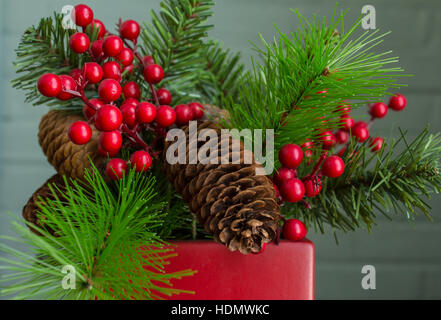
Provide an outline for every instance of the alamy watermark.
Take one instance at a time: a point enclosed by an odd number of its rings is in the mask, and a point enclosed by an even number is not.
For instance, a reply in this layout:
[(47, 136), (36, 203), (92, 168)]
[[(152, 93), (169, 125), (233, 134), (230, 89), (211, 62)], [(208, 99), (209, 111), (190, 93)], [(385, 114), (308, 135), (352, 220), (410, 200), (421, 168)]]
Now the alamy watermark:
[(365, 290), (375, 290), (376, 288), (376, 270), (374, 266), (372, 265), (364, 265), (361, 270), (361, 274), (365, 274), (362, 278), (361, 283), (361, 287)]

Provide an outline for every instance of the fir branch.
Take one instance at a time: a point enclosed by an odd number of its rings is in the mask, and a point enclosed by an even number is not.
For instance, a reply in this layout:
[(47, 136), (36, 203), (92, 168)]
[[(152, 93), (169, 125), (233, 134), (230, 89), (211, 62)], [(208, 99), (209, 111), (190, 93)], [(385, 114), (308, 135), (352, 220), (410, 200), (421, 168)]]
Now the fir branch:
[[(15, 221), (14, 226), (21, 238), (2, 237), (3, 239), (30, 245), (29, 251), (19, 251), (2, 242), (0, 249), (12, 258), (0, 258), (3, 263), (2, 268), (13, 272), (3, 277), (2, 282), (13, 282), (1, 291), (3, 295), (16, 294), (16, 298), (21, 299), (43, 297), (47, 299), (122, 299), (156, 299), (183, 291), (172, 288), (170, 280), (194, 274), (189, 270), (168, 274), (163, 271), (167, 258), (173, 255), (154, 231), (163, 223), (163, 204), (154, 191), (154, 178), (131, 171), (113, 187), (107, 185), (95, 166), (85, 176), (85, 184), (75, 181), (66, 182), (66, 191), (63, 192), (55, 186), (51, 186), (55, 200), (40, 199), (40, 217), (43, 218), (47, 227), (57, 232), (56, 238), (44, 229), (32, 226), (45, 237), (39, 237)], [(76, 288), (69, 290), (62, 289), (61, 282), (64, 276), (60, 269), (67, 265), (74, 267), (76, 274)]]
[[(343, 157), (346, 164), (345, 174), (336, 179), (323, 179), (323, 191), (316, 197), (309, 200), (312, 206), (311, 210), (305, 210), (298, 205), (289, 205), (284, 208), (285, 214), (290, 217), (298, 216), (307, 224), (323, 232), (325, 222), (333, 228), (349, 231), (364, 227), (370, 230), (375, 223), (376, 211), (390, 218), (389, 212), (403, 215), (411, 221), (421, 211), (429, 220), (431, 207), (425, 200), (434, 192), (439, 193), (441, 189), (441, 177), (439, 160), (441, 155), (441, 134), (429, 134), (427, 128), (411, 143), (407, 142), (403, 133), (401, 138), (384, 147), (379, 155), (371, 154), (369, 143), (358, 145), (354, 143), (348, 147)], [(397, 149), (404, 149), (399, 153), (395, 155)]]

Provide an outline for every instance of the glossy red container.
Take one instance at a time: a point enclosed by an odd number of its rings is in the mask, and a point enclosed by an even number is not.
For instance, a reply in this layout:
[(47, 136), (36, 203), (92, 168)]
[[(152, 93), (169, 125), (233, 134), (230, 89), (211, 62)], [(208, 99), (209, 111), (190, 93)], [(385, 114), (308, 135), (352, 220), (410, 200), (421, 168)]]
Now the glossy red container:
[(170, 258), (170, 263), (166, 268), (167, 273), (187, 269), (198, 270), (195, 275), (173, 281), (173, 287), (186, 290), (194, 291), (194, 294), (182, 293), (168, 298), (175, 300), (290, 300), (298, 299), (305, 300), (314, 299), (314, 245), (309, 239), (297, 242), (283, 241), (278, 245), (269, 244), (263, 253), (244, 255), (239, 252), (230, 252), (223, 246), (212, 241), (181, 241), (171, 242), (175, 247), (176, 257)]

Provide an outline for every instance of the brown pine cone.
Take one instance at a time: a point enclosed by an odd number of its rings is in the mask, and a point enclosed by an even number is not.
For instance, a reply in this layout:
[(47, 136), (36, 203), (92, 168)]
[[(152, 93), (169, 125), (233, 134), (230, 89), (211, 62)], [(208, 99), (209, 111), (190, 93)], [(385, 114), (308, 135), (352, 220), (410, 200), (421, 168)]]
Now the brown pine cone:
[[(200, 223), (204, 226), (205, 230), (213, 235), (216, 241), (226, 245), (232, 251), (239, 250), (244, 254), (259, 252), (264, 244), (273, 240), (276, 236), (280, 218), (280, 210), (271, 180), (263, 175), (256, 175), (255, 169), (262, 166), (254, 161), (254, 157), (251, 152), (252, 164), (245, 164), (244, 156), (249, 154), (240, 142), (240, 153), (235, 155), (241, 159), (240, 164), (231, 164), (233, 154), (230, 142), (229, 162), (228, 164), (221, 164), (220, 157), (216, 155), (219, 164), (188, 164), (189, 150), (196, 148), (207, 147), (214, 142), (200, 141), (192, 145), (188, 144), (189, 126), (182, 127), (186, 134), (186, 150), (187, 164), (169, 164), (166, 159), (167, 149), (175, 142), (166, 142), (163, 155), (164, 167), (167, 175), (177, 191), (182, 194), (184, 200), (189, 204), (190, 210), (196, 214)], [(215, 122), (206, 121), (198, 124), (198, 131), (207, 128), (214, 129), (221, 138), (221, 130)], [(221, 140), (217, 144), (220, 150)], [(227, 138), (231, 143), (232, 138)]]
[(83, 177), (85, 169), (90, 167), (90, 161), (91, 159), (98, 169), (103, 170), (105, 163), (105, 158), (100, 156), (97, 151), (99, 138), (99, 131), (92, 127), (93, 134), (91, 139), (86, 145), (77, 145), (71, 142), (68, 136), (68, 130), (72, 123), (76, 121), (84, 120), (83, 116), (60, 111), (52, 110), (42, 117), (40, 124), (38, 138), (41, 146), (48, 159), (49, 163), (55, 168), (60, 175), (64, 175), (70, 178), (79, 179)]
[[(46, 229), (51, 235), (55, 235), (55, 231), (48, 227), (44, 223), (44, 218), (41, 214), (37, 214), (40, 209), (38, 206), (38, 202), (42, 199), (50, 199), (54, 200), (54, 196), (49, 187), (50, 184), (56, 186), (61, 190), (63, 190), (65, 185), (62, 176), (58, 174), (55, 174), (42, 185), (30, 198), (27, 203), (24, 207), (22, 213), (23, 218), (30, 223), (42, 229)], [(36, 234), (42, 236), (39, 232), (30, 226), (29, 225), (30, 230)], [(53, 190), (56, 191), (56, 189)]]

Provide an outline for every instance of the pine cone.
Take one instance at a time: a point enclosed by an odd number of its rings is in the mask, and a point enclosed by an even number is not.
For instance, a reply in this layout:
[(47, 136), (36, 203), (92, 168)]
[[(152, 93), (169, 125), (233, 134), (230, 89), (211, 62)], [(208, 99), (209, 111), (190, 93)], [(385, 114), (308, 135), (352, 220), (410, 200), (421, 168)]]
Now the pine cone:
[(98, 169), (103, 170), (105, 163), (105, 158), (100, 156), (97, 151), (99, 138), (99, 131), (92, 127), (93, 133), (91, 141), (84, 145), (77, 145), (71, 142), (68, 136), (68, 131), (71, 124), (76, 121), (85, 120), (82, 116), (61, 111), (51, 110), (45, 115), (41, 119), (38, 136), (40, 144), (49, 161), (59, 174), (76, 179), (82, 179), (85, 169), (90, 167), (90, 161), (91, 159)]
[[(187, 136), (186, 150), (187, 164), (169, 164), (166, 159), (167, 149), (175, 142), (166, 142), (163, 155), (164, 167), (167, 175), (177, 191), (182, 194), (184, 201), (188, 203), (191, 211), (195, 213), (199, 221), (204, 227), (207, 232), (213, 235), (216, 241), (226, 245), (232, 251), (239, 250), (244, 254), (259, 252), (264, 244), (273, 240), (276, 236), (280, 218), (280, 210), (271, 180), (263, 175), (256, 175), (256, 168), (263, 166), (255, 162), (251, 152), (252, 164), (245, 164), (244, 158), (248, 153), (241, 142), (240, 147), (240, 153), (234, 156), (240, 156), (240, 164), (232, 164), (233, 154), (231, 142), (231, 136), (227, 138), (230, 142), (229, 164), (221, 164), (221, 155), (217, 156), (219, 164), (188, 164), (189, 151), (196, 147), (200, 150), (202, 146), (207, 147), (211, 142), (199, 142), (188, 145), (189, 126), (182, 127)], [(209, 121), (198, 123), (198, 131), (207, 128), (214, 129), (221, 138), (221, 130), (216, 123)], [(220, 150), (221, 141), (217, 142)]]
[[(33, 224), (42, 229), (46, 229), (51, 235), (55, 235), (55, 231), (48, 227), (44, 223), (44, 217), (40, 215), (37, 218), (37, 214), (40, 210), (38, 206), (39, 198), (44, 199), (49, 199), (53, 200), (54, 198), (53, 194), (49, 188), (49, 184), (55, 185), (61, 190), (63, 190), (65, 185), (62, 176), (58, 174), (56, 174), (49, 179), (33, 194), (24, 207), (22, 213), (23, 218), (30, 223)], [(42, 236), (39, 232), (30, 226), (29, 225), (30, 230), (36, 234)]]

